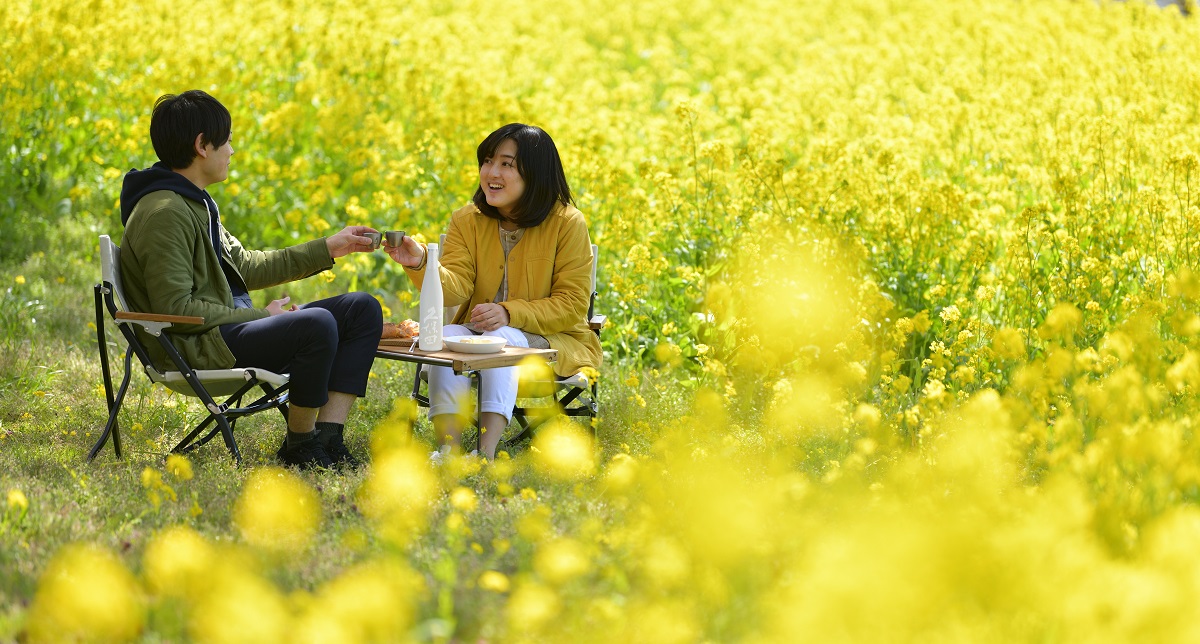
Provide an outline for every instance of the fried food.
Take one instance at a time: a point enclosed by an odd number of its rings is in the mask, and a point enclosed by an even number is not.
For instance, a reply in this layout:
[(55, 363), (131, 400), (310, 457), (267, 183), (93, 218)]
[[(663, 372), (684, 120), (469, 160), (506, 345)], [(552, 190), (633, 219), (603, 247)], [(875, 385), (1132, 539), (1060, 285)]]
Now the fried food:
[(419, 323), (411, 319), (407, 319), (399, 323), (386, 322), (383, 328), (382, 339), (416, 338), (419, 334)]

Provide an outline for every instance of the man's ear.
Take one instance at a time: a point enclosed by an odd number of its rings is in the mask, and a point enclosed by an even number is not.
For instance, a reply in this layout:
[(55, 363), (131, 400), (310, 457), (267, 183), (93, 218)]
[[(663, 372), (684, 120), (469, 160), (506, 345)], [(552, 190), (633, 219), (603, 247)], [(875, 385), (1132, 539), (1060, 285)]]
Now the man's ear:
[(199, 133), (194, 142), (194, 150), (197, 156), (207, 159), (208, 151), (204, 141), (205, 137), (204, 133)]

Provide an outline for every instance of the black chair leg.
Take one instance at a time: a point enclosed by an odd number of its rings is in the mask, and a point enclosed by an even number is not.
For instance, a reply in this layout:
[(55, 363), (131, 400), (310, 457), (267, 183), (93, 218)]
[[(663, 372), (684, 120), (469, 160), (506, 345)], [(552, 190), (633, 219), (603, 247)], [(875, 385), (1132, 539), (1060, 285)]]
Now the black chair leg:
[(224, 415), (215, 415), (216, 421), (220, 429), (226, 445), (232, 456), (236, 464), (240, 465), (241, 461), (241, 456), (233, 435), (231, 425)]
[[(124, 374), (122, 382), (114, 399), (110, 400), (109, 408), (110, 414), (104, 430), (96, 443), (89, 452), (87, 460), (91, 463), (98, 454), (111, 435), (116, 456), (121, 458), (121, 445), (117, 419), (118, 413), (128, 388), (130, 378), (132, 350), (127, 350), (124, 362)], [(110, 384), (106, 376), (106, 395), (110, 395)]]
[[(285, 400), (280, 400), (279, 404), (275, 407), (280, 412), (284, 419), (286, 425), (289, 415), (289, 411), (288, 402)], [(264, 383), (260, 383), (260, 387), (268, 397), (276, 394), (277, 390)]]
[(207, 437), (199, 442), (193, 443), (196, 437), (210, 424), (214, 421), (215, 417), (212, 414), (197, 426), (171, 450), (174, 453), (186, 453), (191, 451), (204, 444), (211, 436)]

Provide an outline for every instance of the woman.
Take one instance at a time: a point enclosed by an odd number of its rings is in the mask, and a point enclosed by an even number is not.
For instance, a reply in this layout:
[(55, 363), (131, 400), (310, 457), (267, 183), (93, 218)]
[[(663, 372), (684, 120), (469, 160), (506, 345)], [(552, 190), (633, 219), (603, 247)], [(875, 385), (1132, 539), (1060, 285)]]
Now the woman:
[[(560, 376), (572, 375), (584, 367), (599, 368), (602, 356), (598, 339), (586, 323), (590, 296), (592, 257), (588, 229), (581, 213), (575, 208), (559, 154), (550, 136), (540, 128), (514, 123), (494, 131), (478, 147), (479, 186), (471, 204), (454, 211), (439, 262), (445, 306), (460, 305), (453, 321), (442, 330), (445, 337), (475, 334), (502, 337), (512, 346), (556, 349), (558, 353), (555, 369)], [(459, 403), (469, 391), (469, 379), (442, 366), (429, 369), (430, 415), (442, 446), (432, 457), (440, 461), (458, 444), (462, 425)], [(517, 394), (518, 374), (516, 368), (491, 369), (482, 380), (480, 446), (484, 457), (493, 460), (500, 437), (511, 418)], [(388, 248), (389, 255), (403, 266), (418, 288), (422, 283), (426, 259), (424, 247), (406, 236), (400, 246)]]

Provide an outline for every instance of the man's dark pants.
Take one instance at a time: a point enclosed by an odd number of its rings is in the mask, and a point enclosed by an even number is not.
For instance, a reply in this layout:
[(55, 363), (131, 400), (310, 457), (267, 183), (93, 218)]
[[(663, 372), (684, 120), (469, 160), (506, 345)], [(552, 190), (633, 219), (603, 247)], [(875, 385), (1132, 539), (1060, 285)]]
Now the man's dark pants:
[(222, 336), (236, 359), (236, 368), (256, 367), (291, 375), (289, 400), (295, 406), (318, 408), (327, 403), (329, 390), (363, 397), (368, 378), (382, 332), (382, 314), (380, 305), (374, 297), (362, 292), (354, 292), (302, 305), (299, 310), (245, 323), (221, 325)]

